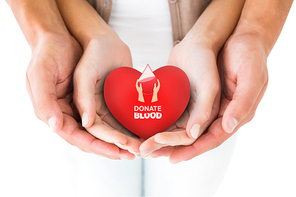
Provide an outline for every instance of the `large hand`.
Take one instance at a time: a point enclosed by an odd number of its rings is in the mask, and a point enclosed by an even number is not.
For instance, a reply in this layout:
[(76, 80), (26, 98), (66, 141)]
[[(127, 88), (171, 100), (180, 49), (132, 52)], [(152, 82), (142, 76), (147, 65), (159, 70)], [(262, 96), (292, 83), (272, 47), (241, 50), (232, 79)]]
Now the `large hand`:
[(80, 119), (77, 111), (72, 103), (73, 88), (72, 81), (74, 69), (81, 55), (82, 50), (77, 42), (73, 37), (56, 34), (52, 34), (50, 35), (45, 35), (33, 49), (32, 58), (27, 70), (27, 78), (26, 83), (34, 108), (37, 117), (48, 124), (52, 129), (54, 131), (68, 142), (85, 151), (108, 157), (114, 159), (127, 158), (131, 158), (131, 156), (121, 151), (114, 145), (108, 144), (96, 138), (81, 128), (81, 124), (76, 121)]
[(174, 152), (167, 150), (163, 154), (171, 154), (171, 162), (176, 163), (184, 160), (188, 160), (207, 151), (215, 148), (220, 145), (242, 126), (251, 120), (254, 116), (256, 109), (264, 94), (268, 83), (267, 58), (267, 54), (259, 37), (253, 34), (247, 34), (243, 35), (234, 35), (228, 40), (219, 56), (218, 62), (222, 83), (222, 91), (220, 111), (218, 119), (213, 122), (205, 134), (200, 137), (195, 143), (190, 146), (180, 148)]
[(37, 117), (49, 125), (53, 131), (57, 132), (63, 128), (63, 109), (60, 105), (60, 101), (66, 99), (68, 94), (72, 91), (71, 85), (73, 71), (81, 55), (81, 48), (75, 39), (69, 35), (68, 36), (57, 34), (48, 34), (43, 36), (33, 48), (32, 51), (32, 57), (29, 65), (27, 69), (26, 81), (27, 89), (30, 95), (33, 106)]
[(146, 141), (140, 146), (141, 153), (144, 157), (155, 151), (152, 155), (156, 156), (165, 155), (170, 155), (173, 150), (183, 147), (179, 145), (190, 145), (200, 136), (216, 117), (219, 111), (220, 91), (220, 83), (218, 71), (216, 63), (216, 57), (213, 51), (209, 48), (201, 44), (193, 44), (189, 42), (183, 41), (181, 43), (174, 47), (169, 58), (168, 65), (174, 65), (179, 67), (186, 72), (189, 78), (191, 86), (191, 98), (188, 107), (178, 121), (166, 132), (157, 134)]
[[(103, 85), (107, 74), (117, 67), (124, 66), (132, 67), (132, 62), (129, 48), (124, 44), (114, 32), (102, 37), (97, 38), (91, 41), (88, 44), (80, 61), (77, 66), (74, 76), (74, 101), (82, 119), (82, 124), (88, 132), (100, 139), (110, 144), (115, 144), (123, 150), (127, 150), (133, 153), (139, 153), (140, 140), (123, 127), (112, 115), (106, 106), (103, 95)], [(130, 157), (134, 156), (130, 153)]]

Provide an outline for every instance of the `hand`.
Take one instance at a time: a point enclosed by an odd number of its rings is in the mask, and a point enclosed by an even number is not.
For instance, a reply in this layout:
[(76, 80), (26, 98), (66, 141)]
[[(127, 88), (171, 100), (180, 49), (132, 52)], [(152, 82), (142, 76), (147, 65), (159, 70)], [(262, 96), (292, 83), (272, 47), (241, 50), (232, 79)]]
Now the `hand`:
[(144, 100), (143, 94), (143, 90), (141, 82), (139, 86), (139, 80), (137, 80), (136, 85), (136, 89), (138, 93), (138, 101), (142, 102), (146, 102)]
[(156, 87), (156, 83), (154, 83), (153, 93), (152, 100), (151, 102), (155, 102), (159, 100), (158, 99), (157, 95), (160, 88), (160, 82), (158, 78), (157, 81), (158, 85)]
[(69, 35), (53, 33), (52, 34), (48, 33), (43, 36), (32, 49), (32, 57), (26, 73), (26, 85), (37, 117), (49, 125), (53, 131), (58, 132), (64, 127), (63, 120), (65, 114), (63, 114), (63, 107), (70, 108), (70, 103), (68, 98), (73, 89), (71, 84), (73, 71), (81, 55), (81, 48), (75, 39)]
[(191, 86), (191, 96), (188, 107), (176, 123), (165, 132), (157, 134), (144, 142), (140, 148), (141, 154), (145, 157), (152, 153), (153, 157), (170, 155), (174, 149), (178, 149), (185, 145), (190, 145), (200, 136), (216, 117), (219, 111), (220, 91), (220, 83), (218, 71), (216, 63), (216, 57), (213, 51), (205, 45), (196, 43), (194, 44), (188, 40), (183, 40), (182, 42), (174, 47), (169, 58), (168, 65), (172, 65), (177, 66), (184, 70), (189, 78)]
[(48, 124), (52, 129), (55, 132), (69, 143), (76, 146), (82, 150), (115, 159), (126, 158), (131, 158), (131, 156), (119, 150), (117, 146), (108, 144), (96, 138), (81, 128), (80, 123), (76, 121), (79, 120), (79, 116), (73, 104), (73, 88), (72, 81), (74, 69), (82, 53), (80, 46), (74, 38), (69, 35), (53, 34), (47, 34), (40, 39), (35, 47), (33, 47), (32, 58), (27, 70), (27, 76), (26, 81), (27, 89), (30, 95), (34, 108), (36, 116), (40, 119)]
[(174, 152), (170, 150), (165, 150), (166, 154), (171, 154), (170, 160), (175, 163), (185, 160), (188, 160), (205, 152), (215, 148), (220, 145), (242, 126), (251, 120), (254, 116), (256, 110), (265, 92), (268, 83), (267, 56), (262, 40), (254, 34), (243, 34), (241, 35), (235, 35), (230, 38), (219, 55), (218, 63), (222, 82), (222, 92), (220, 109), (218, 118), (211, 125), (205, 134), (202, 135), (195, 143), (190, 146), (180, 148)]
[[(129, 48), (121, 41), (117, 35), (113, 32), (103, 36), (99, 36), (88, 43), (85, 49), (82, 57), (76, 68), (74, 76), (74, 101), (82, 119), (82, 124), (86, 130), (99, 139), (109, 144), (114, 144), (121, 148), (121, 151), (127, 150), (126, 153), (131, 159), (135, 155), (139, 154), (140, 139), (127, 130), (115, 119), (106, 106), (103, 95), (103, 85), (107, 74), (117, 67), (123, 66), (132, 67), (132, 61)], [(129, 150), (133, 154), (128, 154)]]

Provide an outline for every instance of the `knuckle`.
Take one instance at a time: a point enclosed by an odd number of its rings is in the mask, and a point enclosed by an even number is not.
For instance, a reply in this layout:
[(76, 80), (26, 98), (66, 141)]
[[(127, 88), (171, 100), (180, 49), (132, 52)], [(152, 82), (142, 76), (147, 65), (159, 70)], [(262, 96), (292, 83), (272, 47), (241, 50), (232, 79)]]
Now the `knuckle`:
[(224, 141), (225, 140), (223, 140), (214, 134), (212, 134), (214, 138), (213, 142), (212, 149), (214, 149), (220, 146), (220, 144), (221, 146)]
[(244, 114), (249, 114), (253, 106), (253, 103), (251, 102), (246, 102), (243, 106), (243, 110)]
[(223, 142), (219, 140), (217, 140), (214, 144), (213, 149), (214, 149), (220, 146), (220, 144), (221, 146)]
[(34, 113), (37, 118), (42, 121), (43, 121), (43, 120), (39, 112), (36, 108), (35, 106), (34, 111)]
[(90, 151), (88, 151), (85, 149), (81, 147), (78, 147), (80, 150), (86, 153), (90, 153)]
[(204, 122), (205, 122), (210, 119), (212, 113), (212, 109), (211, 108), (207, 108), (209, 109), (204, 110), (201, 115), (201, 117), (202, 117)]
[(213, 83), (212, 84), (212, 90), (215, 95), (220, 91), (221, 87), (219, 80), (218, 80)]
[(74, 142), (73, 137), (71, 134), (69, 137), (65, 139), (67, 143), (68, 143), (73, 146), (74, 146), (73, 140)]
[(246, 123), (245, 124), (251, 121), (255, 116), (255, 111), (252, 111), (248, 116), (246, 119)]

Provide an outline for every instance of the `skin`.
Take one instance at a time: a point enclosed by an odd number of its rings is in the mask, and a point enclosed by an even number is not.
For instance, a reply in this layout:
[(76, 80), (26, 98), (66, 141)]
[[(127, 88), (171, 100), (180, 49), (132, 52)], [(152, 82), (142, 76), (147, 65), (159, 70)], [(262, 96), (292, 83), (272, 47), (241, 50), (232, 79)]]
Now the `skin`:
[[(220, 145), (242, 126), (252, 119), (259, 103), (264, 94), (268, 83), (267, 58), (281, 31), (293, 0), (246, 0), (244, 6), (242, 1), (236, 1), (214, 0), (198, 20), (194, 27), (187, 35), (182, 42), (173, 49), (168, 63), (177, 65), (187, 73), (191, 82), (192, 94), (189, 106), (183, 116), (166, 133), (158, 134), (144, 142), (125, 130), (110, 114), (104, 103), (102, 96), (102, 82), (108, 72), (119, 66), (132, 66), (129, 49), (108, 26), (88, 3), (83, 0), (73, 0), (66, 5), (67, 0), (61, 1), (46, 0), (37, 2), (32, 0), (12, 0), (8, 2), (32, 50), (32, 58), (27, 71), (27, 86), (37, 117), (48, 124), (55, 132), (67, 141), (85, 151), (113, 159), (133, 159), (134, 155), (148, 157), (169, 156), (172, 163), (188, 160)], [(192, 128), (197, 131), (198, 136), (192, 135)], [(205, 61), (201, 63), (194, 57), (199, 57)], [(243, 12), (239, 19), (240, 11), (243, 5)], [(93, 55), (98, 51), (102, 56)], [(86, 130), (81, 127), (81, 119)], [(196, 69), (204, 72), (191, 72)], [(110, 53), (110, 57), (103, 56)], [(174, 54), (183, 54), (178, 56)]]
[[(196, 140), (192, 145), (183, 147), (169, 147), (156, 150), (151, 155), (151, 157), (170, 156), (170, 162), (173, 163), (189, 160), (220, 145), (242, 126), (252, 119), (267, 87), (268, 81), (267, 58), (273, 47), (280, 33), (285, 21), (290, 8), (293, 1), (280, 1), (276, 0), (270, 1), (261, 0), (261, 1), (246, 0), (239, 22), (232, 36), (228, 39), (218, 57), (218, 65), (222, 87), (220, 107), (218, 118), (212, 123), (205, 133)], [(230, 123), (232, 118), (236, 119), (236, 124)], [(265, 6), (267, 2), (269, 6)]]
[(92, 153), (112, 159), (133, 159), (135, 156), (127, 151), (118, 148), (118, 146), (111, 144), (99, 139), (82, 128), (80, 118), (76, 108), (73, 103), (73, 86), (72, 82), (74, 70), (82, 54), (82, 49), (76, 39), (69, 33), (61, 16), (55, 1), (51, 0), (38, 1), (28, 0), (8, 1), (9, 4), (32, 50), (32, 57), (26, 73), (26, 79), (27, 89), (29, 94), (37, 117), (49, 125), (51, 129), (68, 142), (84, 151)]
[[(88, 132), (105, 142), (116, 145), (122, 151), (126, 151), (126, 158), (134, 158), (134, 154), (139, 155), (139, 148), (141, 140), (123, 127), (112, 115), (105, 104), (103, 96), (103, 82), (109, 72), (116, 68), (121, 66), (132, 67), (132, 61), (130, 51), (126, 44), (122, 42), (116, 33), (110, 28), (90, 5), (87, 1), (82, 0), (56, 1), (63, 17), (70, 31), (82, 46), (84, 52), (75, 70), (74, 77), (74, 93), (73, 98), (82, 119), (82, 125)], [(75, 11), (79, 9), (79, 13)]]
[[(226, 41), (234, 29), (236, 25), (244, 3), (244, 1), (227, 1), (220, 0), (212, 2), (183, 40), (173, 48), (168, 61), (168, 65), (174, 65), (179, 67), (186, 72), (191, 84), (191, 98), (188, 107), (178, 121), (166, 132), (157, 134), (143, 143), (140, 148), (142, 154), (145, 158), (151, 154), (155, 156), (159, 149), (171, 150), (175, 150), (186, 145), (191, 145), (209, 126), (216, 118), (218, 114), (221, 94), (221, 87), (218, 69), (216, 60), (219, 52)], [(167, 153), (160, 156), (170, 156)]]
[[(74, 80), (74, 101), (82, 117), (82, 121), (86, 117), (83, 125), (88, 131), (106, 142), (117, 144), (119, 140), (124, 140), (124, 133), (128, 141), (122, 149), (126, 149), (133, 153), (140, 154), (145, 157), (151, 152), (165, 146), (175, 146), (192, 144), (198, 136), (192, 137), (190, 131), (194, 124), (200, 124), (199, 136), (207, 128), (217, 115), (218, 111), (220, 96), (220, 83), (216, 60), (218, 52), (234, 29), (239, 17), (244, 1), (233, 0), (230, 4), (223, 0), (214, 0), (183, 41), (174, 48), (167, 64), (178, 66), (188, 74), (192, 88), (192, 95), (189, 106), (181, 119), (169, 131), (155, 136), (142, 143), (142, 139), (137, 139), (118, 125), (114, 118), (105, 106), (102, 95), (103, 85), (103, 80), (110, 71), (120, 66), (128, 66), (132, 67), (130, 54), (127, 47), (101, 18), (93, 8), (88, 3), (83, 0), (75, 0), (70, 2), (63, 0), (56, 0), (64, 20), (72, 35), (77, 39), (84, 49), (84, 53), (75, 71)], [(109, 127), (108, 129), (102, 122), (103, 117), (109, 117), (111, 120), (105, 120)], [(134, 149), (130, 149), (137, 146), (138, 150)], [(92, 54), (95, 50), (96, 54)]]

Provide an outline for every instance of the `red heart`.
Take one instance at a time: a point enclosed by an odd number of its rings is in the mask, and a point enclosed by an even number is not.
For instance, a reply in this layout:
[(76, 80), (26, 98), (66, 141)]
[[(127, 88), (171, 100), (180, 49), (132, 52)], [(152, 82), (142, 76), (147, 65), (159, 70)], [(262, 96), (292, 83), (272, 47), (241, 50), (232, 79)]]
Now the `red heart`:
[[(141, 75), (139, 71), (129, 67), (121, 67), (114, 70), (107, 76), (104, 86), (104, 97), (108, 108), (114, 117), (126, 128), (143, 139), (147, 139), (155, 134), (166, 130), (180, 117), (186, 108), (190, 97), (190, 84), (187, 76), (183, 70), (173, 66), (165, 66), (158, 69), (153, 72), (156, 78), (150, 77), (145, 83), (145, 79), (137, 82)], [(153, 96), (154, 95), (149, 88), (154, 87), (160, 87), (157, 93), (157, 101), (152, 102)], [(135, 85), (142, 86), (143, 100), (139, 99), (139, 93)], [(157, 81), (158, 78), (159, 84)]]

